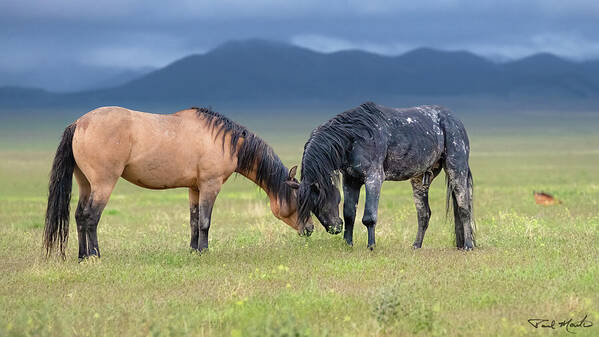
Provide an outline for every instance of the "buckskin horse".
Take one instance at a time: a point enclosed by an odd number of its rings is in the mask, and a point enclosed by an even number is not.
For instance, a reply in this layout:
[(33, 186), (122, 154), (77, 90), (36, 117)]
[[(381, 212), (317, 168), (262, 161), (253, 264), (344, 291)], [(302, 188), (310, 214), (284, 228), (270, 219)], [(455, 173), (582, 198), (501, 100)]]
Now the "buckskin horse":
[(100, 256), (97, 234), (97, 225), (111, 193), (119, 177), (139, 186), (151, 189), (163, 189), (183, 187), (189, 189), (191, 239), (190, 246), (193, 250), (202, 251), (208, 248), (208, 236), (213, 205), (222, 186), (233, 172), (237, 172), (254, 182), (266, 192), (270, 200), (270, 209), (275, 216), (301, 233), (308, 235), (314, 230), (310, 218), (304, 222), (298, 221), (296, 193), (290, 186), (295, 181), (296, 166), (289, 171), (267, 143), (244, 127), (209, 109), (201, 108), (192, 108), (165, 115), (146, 113), (118, 107), (102, 107), (89, 112), (67, 127), (63, 134), (54, 159), (50, 176), (48, 203), (45, 220), (44, 245), (48, 256), (57, 244), (64, 258), (69, 231), (69, 208), (73, 174), (79, 186), (79, 199), (75, 215), (78, 235), (80, 260), (92, 256)]
[[(446, 213), (451, 199), (453, 204), (456, 244), (459, 249), (470, 250), (475, 246), (474, 238), (472, 209), (473, 199), (473, 181), (468, 161), (469, 155), (469, 140), (462, 122), (449, 111), (439, 106), (421, 106), (403, 109), (389, 108), (370, 102), (340, 114), (316, 128), (305, 145), (301, 165), (301, 183), (289, 182), (294, 188), (299, 188), (298, 205), (300, 223), (309, 219), (311, 211), (315, 214), (327, 231), (333, 234), (340, 233), (345, 222), (344, 239), (349, 245), (353, 245), (353, 229), (361, 185), (365, 185), (366, 194), (365, 209), (362, 221), (367, 228), (369, 249), (373, 249), (375, 242), (375, 230), (380, 192), (383, 181), (395, 181), (410, 180), (418, 218), (418, 232), (412, 248), (421, 248), (431, 214), (428, 202), (428, 192), (430, 184), (443, 168), (446, 172), (447, 188)], [(344, 199), (343, 210), (344, 222), (339, 217), (340, 194), (337, 187), (339, 171), (343, 176)]]

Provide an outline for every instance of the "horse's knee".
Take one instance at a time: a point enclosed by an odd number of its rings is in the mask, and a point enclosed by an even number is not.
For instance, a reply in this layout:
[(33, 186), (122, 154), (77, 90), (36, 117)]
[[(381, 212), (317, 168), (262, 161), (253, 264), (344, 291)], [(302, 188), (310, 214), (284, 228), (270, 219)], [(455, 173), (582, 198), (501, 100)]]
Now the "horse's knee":
[(362, 222), (366, 227), (370, 227), (376, 225), (377, 219), (377, 218), (376, 214), (372, 215), (371, 214), (367, 214), (362, 218)]

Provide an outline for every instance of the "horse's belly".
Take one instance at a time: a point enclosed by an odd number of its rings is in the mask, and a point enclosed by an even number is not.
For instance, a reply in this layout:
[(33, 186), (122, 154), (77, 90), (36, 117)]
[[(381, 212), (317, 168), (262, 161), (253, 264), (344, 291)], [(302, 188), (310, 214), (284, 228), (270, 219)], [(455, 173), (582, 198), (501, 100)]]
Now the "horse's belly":
[(409, 179), (419, 174), (427, 169), (422, 169), (422, 165), (405, 165), (404, 166), (405, 162), (399, 162), (397, 163), (387, 163), (388, 166), (385, 169), (385, 180), (394, 181), (401, 181)]
[(142, 187), (154, 189), (163, 189), (181, 187), (188, 187), (197, 186), (197, 174), (195, 168), (190, 165), (184, 165), (176, 161), (161, 159), (157, 159), (141, 161), (130, 163), (126, 166), (121, 177), (132, 183)]
[(385, 179), (393, 181), (400, 181), (409, 179), (431, 169), (434, 164), (438, 162), (441, 156), (442, 149), (432, 144), (423, 147), (421, 143), (418, 148), (412, 148), (407, 151), (392, 151), (394, 150), (388, 151), (387, 156), (384, 163)]

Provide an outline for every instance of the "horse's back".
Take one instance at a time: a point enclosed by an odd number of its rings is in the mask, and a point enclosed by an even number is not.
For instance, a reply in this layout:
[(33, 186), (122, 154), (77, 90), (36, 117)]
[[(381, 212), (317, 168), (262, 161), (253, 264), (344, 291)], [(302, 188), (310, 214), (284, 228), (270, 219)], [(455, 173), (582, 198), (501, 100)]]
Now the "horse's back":
[(444, 151), (444, 135), (440, 125), (440, 121), (445, 110), (437, 106), (422, 106), (398, 109), (380, 106), (379, 109), (386, 115), (388, 128), (387, 153), (384, 163), (384, 167), (387, 180), (405, 180), (430, 169), (438, 162)]
[[(133, 144), (139, 145), (148, 144), (143, 139), (149, 137), (153, 134), (163, 133), (176, 128), (172, 123), (164, 122), (165, 117), (161, 115), (147, 113), (114, 106), (97, 108), (85, 114), (76, 121), (75, 142), (74, 146), (85, 152), (93, 151), (96, 152), (105, 152), (101, 150), (110, 150), (112, 157), (120, 157), (119, 153), (130, 153)], [(155, 142), (160, 140), (154, 139)]]

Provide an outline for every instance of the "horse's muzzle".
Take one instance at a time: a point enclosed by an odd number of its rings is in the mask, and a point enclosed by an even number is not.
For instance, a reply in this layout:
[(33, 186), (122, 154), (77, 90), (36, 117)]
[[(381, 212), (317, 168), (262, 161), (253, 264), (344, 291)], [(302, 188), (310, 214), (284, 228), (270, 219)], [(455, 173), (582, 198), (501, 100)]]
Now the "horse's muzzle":
[(312, 224), (308, 224), (304, 226), (303, 229), (301, 229), (299, 233), (301, 236), (305, 236), (309, 237), (313, 233), (314, 227), (314, 225)]
[(343, 221), (340, 219), (337, 220), (335, 224), (332, 225), (327, 228), (327, 232), (335, 235), (341, 233), (343, 229)]

